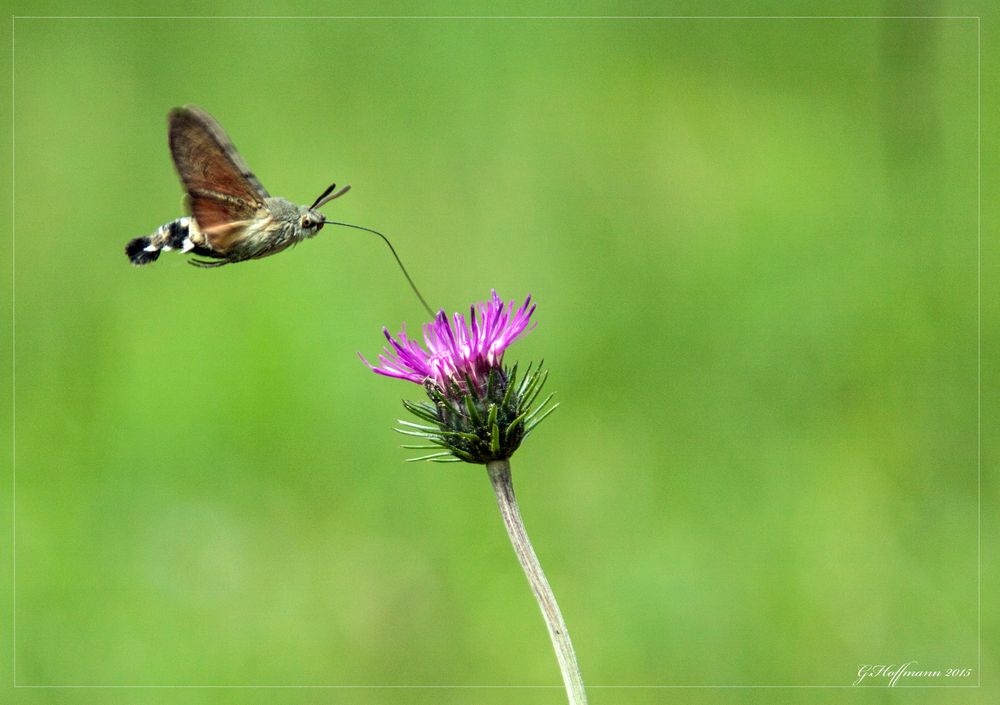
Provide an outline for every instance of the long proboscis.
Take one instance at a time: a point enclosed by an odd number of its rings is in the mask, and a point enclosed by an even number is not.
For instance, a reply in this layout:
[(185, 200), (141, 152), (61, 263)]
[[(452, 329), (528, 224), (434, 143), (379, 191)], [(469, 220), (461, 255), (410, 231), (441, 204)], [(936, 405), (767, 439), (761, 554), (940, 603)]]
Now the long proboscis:
[(386, 243), (392, 253), (411, 288), (429, 315), (433, 318), (435, 314), (422, 295), (411, 278), (392, 244), (386, 236), (375, 230), (365, 227), (338, 221), (325, 220), (325, 224), (330, 225), (337, 225), (364, 231), (377, 235)]

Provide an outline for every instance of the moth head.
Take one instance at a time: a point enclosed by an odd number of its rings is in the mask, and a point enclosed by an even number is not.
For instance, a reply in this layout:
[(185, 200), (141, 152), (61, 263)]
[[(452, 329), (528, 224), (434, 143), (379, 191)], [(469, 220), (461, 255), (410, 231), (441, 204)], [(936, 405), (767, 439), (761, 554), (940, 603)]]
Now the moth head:
[(325, 223), (325, 218), (323, 214), (317, 211), (313, 207), (299, 206), (299, 225), (305, 237), (310, 237), (314, 235), (322, 228)]
[(310, 237), (316, 234), (322, 227), (326, 221), (324, 214), (320, 213), (317, 209), (327, 203), (345, 194), (350, 188), (350, 186), (346, 186), (335, 192), (336, 184), (331, 184), (309, 207), (301, 206), (299, 216), (299, 224), (305, 236)]

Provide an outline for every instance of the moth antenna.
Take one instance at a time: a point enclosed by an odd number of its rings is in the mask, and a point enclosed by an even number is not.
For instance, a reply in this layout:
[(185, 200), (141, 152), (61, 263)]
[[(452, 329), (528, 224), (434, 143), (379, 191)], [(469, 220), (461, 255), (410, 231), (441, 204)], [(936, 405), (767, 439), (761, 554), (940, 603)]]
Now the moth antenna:
[(332, 183), (329, 187), (324, 190), (315, 200), (310, 208), (315, 209), (320, 202), (336, 188), (336, 183)]
[[(392, 253), (411, 288), (431, 318), (434, 318), (435, 314), (422, 295), (411, 278), (392, 244), (386, 236), (375, 230), (365, 227), (347, 223), (327, 220), (325, 220), (325, 224), (332, 225), (337, 225), (364, 231), (377, 235), (386, 243)], [(327, 199), (324, 203), (346, 192), (349, 186), (343, 189), (334, 196)], [(333, 187), (326, 192), (328, 193)]]
[(315, 209), (346, 194), (351, 189), (350, 185), (345, 186), (337, 192), (330, 195), (336, 187), (336, 183), (329, 186), (314, 202), (310, 207), (310, 209)]

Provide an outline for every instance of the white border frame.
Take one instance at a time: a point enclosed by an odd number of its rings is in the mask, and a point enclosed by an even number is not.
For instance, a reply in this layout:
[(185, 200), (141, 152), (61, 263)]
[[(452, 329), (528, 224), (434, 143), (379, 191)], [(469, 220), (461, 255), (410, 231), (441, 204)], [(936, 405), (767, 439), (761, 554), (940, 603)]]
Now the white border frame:
[(11, 288), (12, 458), (11, 558), (12, 564), (12, 682), (15, 689), (293, 689), (397, 690), (418, 689), (429, 690), (508, 689), (563, 689), (563, 685), (17, 685), (16, 598), (16, 272), (15, 112), (15, 29), (17, 20), (39, 19), (88, 20), (126, 19), (185, 20), (229, 19), (256, 20), (456, 20), (469, 19), (492, 20), (759, 20), (975, 20), (977, 45), (976, 88), (977, 116), (976, 126), (977, 172), (976, 218), (977, 240), (977, 498), (977, 668), (977, 682), (973, 684), (951, 684), (819, 685), (587, 685), (587, 690), (606, 689), (845, 689), (874, 688), (916, 689), (937, 688), (981, 688), (982, 684), (982, 416), (982, 307), (981, 303), (982, 285), (981, 233), (982, 213), (981, 127), (982, 67), (981, 15), (956, 15), (844, 16), (834, 15), (716, 16), (606, 15), (602, 16), (544, 15), (477, 16), (473, 15), (361, 16), (348, 15), (326, 16), (195, 16), (187, 15), (75, 16), (11, 15), (11, 227)]

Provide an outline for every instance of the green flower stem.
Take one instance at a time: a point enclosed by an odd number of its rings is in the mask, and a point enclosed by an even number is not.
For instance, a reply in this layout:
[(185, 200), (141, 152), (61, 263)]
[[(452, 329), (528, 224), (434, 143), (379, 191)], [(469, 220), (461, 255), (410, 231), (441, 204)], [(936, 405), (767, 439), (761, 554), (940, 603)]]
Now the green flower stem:
[(552, 591), (526, 533), (513, 488), (509, 461), (505, 459), (487, 462), (487, 469), (497, 500), (501, 515), (514, 549), (545, 619), (565, 685), (570, 705), (586, 705), (587, 701), (583, 681), (567, 629)]

